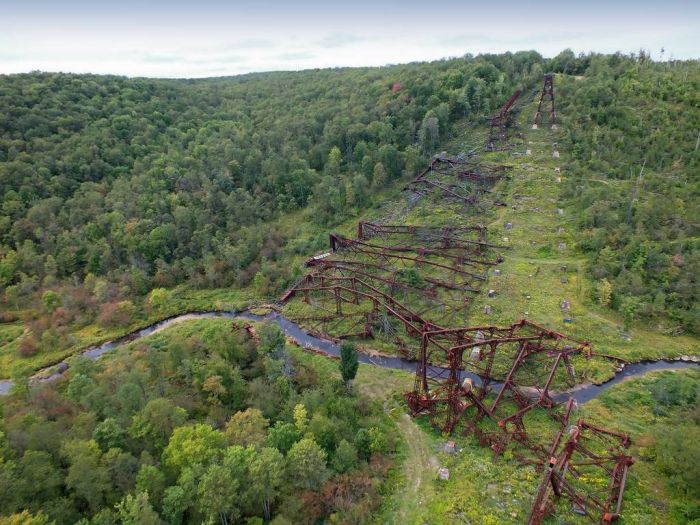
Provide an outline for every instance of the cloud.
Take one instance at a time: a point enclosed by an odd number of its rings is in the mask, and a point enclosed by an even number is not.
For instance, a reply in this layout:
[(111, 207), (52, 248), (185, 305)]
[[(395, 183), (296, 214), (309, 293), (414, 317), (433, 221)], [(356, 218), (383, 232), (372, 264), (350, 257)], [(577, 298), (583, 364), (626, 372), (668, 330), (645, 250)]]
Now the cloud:
[(341, 47), (356, 43), (364, 40), (364, 38), (355, 35), (344, 33), (334, 33), (326, 36), (317, 42), (318, 46), (329, 49)]
[(139, 54), (135, 52), (133, 56), (145, 62), (157, 64), (162, 63), (166, 64), (171, 63), (177, 63), (183, 61), (183, 57), (179, 56), (171, 55), (144, 55), (138, 56)]
[(228, 53), (193, 56), (191, 55), (187, 56), (176, 54), (145, 54), (134, 51), (129, 53), (130, 57), (135, 60), (153, 64), (177, 64), (200, 65), (213, 64), (217, 65), (222, 64), (243, 63), (247, 62), (248, 58), (237, 54), (232, 54)]
[(280, 60), (287, 61), (307, 60), (315, 58), (315, 54), (307, 51), (300, 51), (296, 52), (291, 52), (279, 54), (274, 57)]
[(226, 46), (226, 49), (232, 50), (249, 49), (268, 49), (273, 48), (278, 46), (277, 42), (273, 40), (260, 38), (247, 38), (245, 39), (241, 39), (231, 43)]
[(570, 31), (564, 32), (558, 31), (543, 33), (519, 33), (511, 30), (507, 32), (503, 31), (504, 34), (499, 34), (495, 32), (491, 34), (467, 33), (447, 35), (435, 38), (433, 42), (439, 46), (477, 46), (481, 48), (485, 46), (494, 46), (498, 48), (507, 48), (512, 51), (516, 51), (515, 46), (535, 47), (550, 43), (563, 42), (580, 39), (585, 36), (583, 33)]

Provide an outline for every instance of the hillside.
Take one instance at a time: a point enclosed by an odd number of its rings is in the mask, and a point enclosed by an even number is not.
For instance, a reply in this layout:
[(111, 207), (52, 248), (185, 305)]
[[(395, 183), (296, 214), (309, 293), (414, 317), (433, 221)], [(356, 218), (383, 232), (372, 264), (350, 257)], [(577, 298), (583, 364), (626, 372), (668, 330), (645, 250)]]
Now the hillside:
[[(250, 287), (257, 298), (274, 298), (300, 270), (289, 262), (325, 245), (326, 228), (356, 215), (377, 202), (382, 192), (421, 167), (457, 118), (479, 121), (517, 86), (540, 76), (545, 61), (534, 52), (511, 55), (382, 68), (259, 74), (229, 79), (173, 81), (53, 74), (6, 75), (0, 79), (0, 186), (3, 190), (0, 223), (0, 267), (4, 320), (12, 321), (20, 310), (32, 325), (20, 348), (14, 344), (9, 350), (26, 358), (24, 370), (58, 360), (76, 348), (185, 308), (209, 308), (216, 300), (240, 305), (247, 297), (229, 290)], [(143, 305), (146, 294), (154, 288), (171, 289), (181, 283), (186, 285), (174, 293)], [(2, 375), (9, 375), (14, 365), (5, 360)], [(224, 289), (216, 295), (191, 290)]]

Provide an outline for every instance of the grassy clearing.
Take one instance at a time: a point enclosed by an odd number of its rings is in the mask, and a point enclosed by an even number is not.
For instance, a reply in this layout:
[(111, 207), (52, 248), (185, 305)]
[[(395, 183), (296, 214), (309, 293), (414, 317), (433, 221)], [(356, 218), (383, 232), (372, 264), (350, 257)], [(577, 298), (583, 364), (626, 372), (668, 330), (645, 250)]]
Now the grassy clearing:
[[(670, 337), (642, 325), (634, 326), (629, 341), (622, 330), (622, 320), (611, 310), (598, 306), (592, 298), (592, 283), (587, 274), (586, 261), (576, 250), (575, 221), (559, 201), (560, 184), (557, 179), (566, 177), (567, 152), (556, 146), (562, 131), (543, 128), (532, 130), (528, 124), (534, 111), (533, 103), (520, 114), (520, 128), (525, 139), (516, 141), (513, 151), (517, 156), (501, 152), (493, 155), (513, 167), (511, 178), (495, 188), (505, 194), (508, 207), (498, 208), (488, 225), (492, 242), (506, 242), (510, 247), (500, 268), (502, 275), (490, 277), (489, 288), (496, 290), (496, 297), (479, 296), (472, 309), (472, 321), (477, 324), (488, 323), (507, 324), (523, 318), (557, 329), (576, 338), (591, 340), (596, 352), (615, 355), (631, 361), (676, 357), (700, 352), (700, 340), (690, 336)], [(591, 380), (603, 380), (610, 376), (614, 368), (591, 369)], [(571, 303), (569, 312), (561, 310), (562, 300)], [(483, 307), (488, 304), (492, 307), (492, 313), (485, 316)], [(560, 158), (553, 158), (553, 151), (559, 151)], [(568, 315), (573, 320), (569, 323), (563, 321)], [(510, 221), (513, 229), (505, 229)]]
[[(694, 424), (686, 409), (671, 408), (659, 414), (657, 401), (652, 397), (652, 389), (661, 381), (667, 381), (672, 378), (686, 378), (700, 386), (700, 370), (678, 370), (656, 372), (624, 382), (607, 391), (600, 397), (583, 406), (585, 416), (603, 425), (629, 433), (632, 437), (631, 454), (637, 459), (631, 471), (625, 495), (622, 524), (670, 523), (689, 523), (684, 518), (677, 516), (678, 508), (693, 505), (693, 499), (671, 489), (669, 485), (669, 478), (660, 471), (655, 459), (658, 451), (657, 446), (664, 447), (667, 443), (661, 443), (660, 438), (681, 421), (690, 425)], [(696, 442), (687, 444), (693, 448), (695, 458), (700, 452), (700, 445)], [(678, 464), (678, 469), (697, 468), (692, 464)], [(697, 413), (697, 399), (694, 406)]]
[[(645, 327), (634, 326), (631, 341), (622, 337), (622, 322), (611, 310), (600, 308), (591, 298), (591, 282), (586, 273), (585, 259), (576, 253), (573, 222), (564, 209), (560, 213), (558, 176), (565, 177), (566, 152), (561, 151), (559, 160), (552, 155), (559, 131), (547, 129), (529, 130), (525, 126), (535, 108), (524, 109), (520, 119), (525, 138), (513, 150), (522, 154), (529, 148), (531, 155), (515, 156), (502, 152), (489, 155), (489, 160), (513, 165), (512, 178), (494, 189), (505, 194), (509, 205), (485, 216), (493, 243), (507, 243), (510, 247), (500, 268), (501, 276), (491, 275), (487, 289), (496, 289), (496, 297), (478, 296), (469, 316), (473, 324), (506, 324), (524, 318), (558, 329), (574, 337), (591, 340), (597, 352), (617, 355), (633, 361), (698, 353), (698, 339), (691, 337), (669, 337)], [(520, 466), (506, 454), (494, 461), (491, 452), (467, 437), (453, 436), (461, 452), (453, 456), (440, 453), (439, 448), (447, 439), (419, 420), (423, 431), (413, 439), (423, 439), (425, 449), (435, 451), (440, 464), (450, 468), (450, 481), (436, 481), (434, 473), (422, 488), (424, 499), (405, 523), (438, 523), (523, 524), (539, 481), (539, 475), (532, 468)], [(671, 523), (671, 496), (648, 453), (652, 438), (651, 425), (655, 420), (648, 402), (648, 386), (664, 372), (623, 383), (605, 392), (601, 398), (586, 405), (581, 413), (596, 423), (629, 432), (633, 438), (632, 454), (642, 458), (632, 469), (625, 498), (624, 513), (621, 524)], [(548, 523), (586, 523), (572, 513), (567, 500), (562, 500), (557, 507), (557, 515), (549, 519)], [(606, 380), (615, 371), (611, 366), (589, 366), (588, 375), (594, 380)], [(471, 139), (470, 130), (465, 128), (463, 140), (456, 136), (452, 143), (453, 151), (467, 150)], [(565, 312), (560, 308), (562, 300), (570, 301), (571, 323), (564, 323)], [(492, 305), (492, 313), (485, 316), (483, 306)], [(698, 371), (676, 372), (689, 374), (700, 380)], [(656, 423), (662, 425), (670, 422), (656, 418)], [(513, 223), (513, 229), (504, 229), (507, 222)]]

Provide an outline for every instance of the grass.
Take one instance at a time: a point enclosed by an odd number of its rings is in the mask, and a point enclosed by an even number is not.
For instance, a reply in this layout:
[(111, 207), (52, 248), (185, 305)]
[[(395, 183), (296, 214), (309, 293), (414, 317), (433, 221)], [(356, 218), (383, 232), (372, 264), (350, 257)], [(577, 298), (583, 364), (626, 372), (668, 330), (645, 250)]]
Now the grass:
[[(585, 258), (576, 251), (575, 220), (559, 202), (560, 188), (557, 177), (566, 177), (567, 151), (559, 150), (560, 158), (553, 158), (553, 143), (559, 142), (562, 131), (542, 127), (537, 130), (529, 129), (528, 120), (534, 112), (534, 104), (521, 112), (519, 124), (525, 138), (517, 143), (512, 152), (523, 153), (529, 148), (531, 155), (516, 156), (501, 152), (493, 155), (513, 167), (511, 179), (495, 188), (505, 194), (510, 206), (498, 208), (488, 225), (492, 242), (507, 242), (510, 247), (500, 268), (501, 276), (491, 275), (488, 286), (497, 292), (494, 298), (478, 296), (470, 315), (474, 324), (488, 323), (507, 324), (525, 318), (561, 331), (575, 338), (592, 341), (595, 352), (619, 356), (630, 361), (677, 357), (687, 354), (697, 354), (700, 344), (697, 338), (689, 336), (669, 337), (640, 324), (633, 327), (630, 340), (624, 337), (621, 318), (610, 309), (599, 307), (592, 298), (593, 283), (588, 275)], [(611, 367), (591, 370), (591, 379), (597, 381), (607, 379), (615, 370)], [(571, 304), (569, 313), (561, 310), (562, 300)], [(492, 307), (492, 313), (485, 316), (483, 307), (487, 304)], [(504, 227), (507, 222), (514, 224), (510, 231)], [(569, 314), (573, 322), (563, 322)]]

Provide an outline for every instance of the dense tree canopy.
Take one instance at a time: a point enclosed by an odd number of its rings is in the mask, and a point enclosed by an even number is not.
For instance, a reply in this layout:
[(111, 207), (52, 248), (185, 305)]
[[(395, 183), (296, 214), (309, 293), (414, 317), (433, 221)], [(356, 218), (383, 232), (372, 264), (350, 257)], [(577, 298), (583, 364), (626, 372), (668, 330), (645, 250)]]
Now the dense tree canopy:
[(619, 310), (627, 321), (640, 317), (670, 319), (667, 329), (674, 333), (680, 328), (700, 334), (700, 149), (700, 72), (697, 61), (652, 63), (644, 53), (637, 56), (593, 56), (567, 61), (562, 70), (573, 68), (578, 77), (563, 77), (557, 88), (569, 146), (574, 155), (566, 181), (566, 196), (580, 223), (579, 247), (590, 256), (592, 274), (600, 282), (598, 301)]
[[(312, 207), (317, 222), (332, 223), (368, 204), (369, 187), (379, 187), (419, 167), (420, 151), (430, 154), (455, 117), (479, 115), (501, 102), (516, 84), (538, 76), (543, 59), (533, 52), (378, 68), (320, 70), (295, 73), (252, 74), (239, 77), (190, 81), (134, 79), (102, 76), (36, 73), (0, 77), (0, 257), (0, 286), (23, 282), (22, 291), (40, 285), (47, 276), (58, 279), (89, 274), (121, 279), (139, 293), (153, 285), (166, 286), (188, 279), (210, 287), (251, 282), (264, 260), (273, 265), (282, 242), (277, 233), (256, 226), (287, 212)], [(478, 92), (467, 86), (466, 79), (480, 83)], [(390, 88), (397, 81), (402, 87), (397, 93)]]
[[(77, 359), (67, 378), (53, 383), (35, 386), (4, 399), (0, 422), (0, 523), (104, 524), (213, 523), (238, 523), (280, 515), (295, 523), (313, 523), (329, 514), (359, 513), (377, 504), (390, 453), (396, 449), (394, 433), (380, 406), (348, 394), (333, 364), (327, 363), (335, 377), (320, 377), (309, 361), (295, 358), (284, 345), (276, 345), (274, 357), (241, 328), (232, 330), (229, 320), (208, 320), (179, 327), (98, 362)], [(255, 405), (257, 384), (268, 390), (269, 420)], [(268, 375), (270, 359), (293, 363), (289, 375)], [(219, 376), (220, 396), (212, 397), (206, 386), (208, 377)], [(323, 499), (322, 493), (340, 490), (346, 495), (340, 503)], [(368, 438), (361, 457), (353, 443), (366, 433)], [(279, 328), (266, 326), (268, 341), (279, 341)]]

